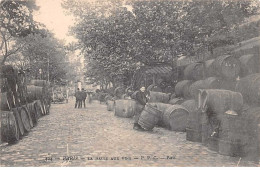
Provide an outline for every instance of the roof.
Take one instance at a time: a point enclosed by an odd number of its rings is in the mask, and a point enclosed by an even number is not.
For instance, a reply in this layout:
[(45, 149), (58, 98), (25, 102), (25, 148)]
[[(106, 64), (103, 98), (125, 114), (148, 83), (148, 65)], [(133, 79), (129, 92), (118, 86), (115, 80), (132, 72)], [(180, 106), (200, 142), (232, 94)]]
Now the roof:
[(147, 74), (170, 74), (172, 71), (172, 67), (170, 66), (156, 66), (149, 68), (144, 72)]

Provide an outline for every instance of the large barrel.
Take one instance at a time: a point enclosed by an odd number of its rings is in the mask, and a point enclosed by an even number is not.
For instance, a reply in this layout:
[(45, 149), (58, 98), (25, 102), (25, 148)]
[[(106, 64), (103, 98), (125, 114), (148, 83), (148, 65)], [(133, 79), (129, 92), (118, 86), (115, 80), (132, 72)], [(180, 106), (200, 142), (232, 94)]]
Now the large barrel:
[(198, 100), (199, 90), (202, 89), (207, 89), (207, 87), (204, 82), (204, 80), (200, 80), (198, 81), (197, 81), (191, 84), (190, 88), (189, 86), (189, 91), (192, 98), (196, 100)]
[(127, 118), (133, 117), (135, 113), (136, 103), (134, 100), (116, 100), (115, 103), (115, 116)]
[(175, 87), (175, 93), (177, 97), (185, 97), (183, 98), (189, 99), (191, 96), (189, 90), (190, 85), (194, 82), (190, 80), (184, 80), (179, 82), (178, 82)]
[(27, 110), (23, 107), (19, 107), (18, 110), (20, 114), (21, 120), (22, 120), (25, 132), (29, 132), (31, 129), (30, 121), (29, 116), (29, 114)]
[(202, 63), (192, 63), (188, 65), (184, 70), (184, 75), (185, 79), (190, 80), (200, 80), (204, 78), (204, 64)]
[(244, 55), (239, 58), (239, 60), (241, 64), (241, 69), (240, 73), (241, 77), (242, 77), (252, 74), (257, 73), (259, 70), (259, 64), (260, 66), (259, 60), (259, 56), (252, 54), (247, 54), (249, 55)]
[(31, 116), (28, 108), (27, 105), (22, 105), (22, 108), (24, 108), (28, 115), (28, 117), (30, 128), (33, 128), (33, 124), (32, 117)]
[(240, 92), (243, 96), (245, 102), (251, 105), (260, 105), (260, 73), (255, 74), (249, 75), (243, 78), (238, 81), (236, 86), (235, 91)]
[(31, 102), (35, 100), (42, 99), (43, 92), (43, 88), (38, 86), (29, 85), (28, 87), (27, 85), (27, 88), (28, 98)]
[(140, 116), (138, 123), (143, 129), (148, 130), (152, 130), (159, 121), (162, 115), (162, 112), (156, 108), (149, 104), (146, 104), (146, 105)]
[(240, 61), (233, 56), (229, 55), (222, 55), (224, 56), (217, 57), (212, 64), (213, 68), (214, 69), (215, 69), (217, 75), (222, 77), (226, 79), (235, 79), (239, 76), (240, 70)]
[(175, 131), (179, 131), (184, 132), (186, 130), (187, 124), (187, 119), (189, 114), (188, 110), (183, 107), (184, 106), (178, 105), (172, 105), (172, 106), (166, 109), (163, 115), (163, 121), (166, 127), (171, 130)]
[(162, 112), (164, 112), (167, 108), (173, 106), (171, 104), (159, 103), (149, 103), (149, 104)]
[(221, 80), (220, 82), (219, 78), (213, 77), (209, 77), (204, 80), (200, 80), (193, 83), (192, 84), (189, 89), (191, 95), (193, 99), (198, 100), (199, 90), (202, 89), (217, 89), (221, 87)]
[(44, 112), (41, 101), (40, 100), (36, 100), (35, 99), (34, 104), (37, 110), (38, 117), (42, 117), (40, 116), (44, 115)]
[(190, 112), (188, 113), (194, 112), (198, 107), (198, 106), (195, 100), (193, 99), (189, 100), (187, 100), (182, 103), (181, 106), (182, 106)]
[(205, 79), (204, 82), (204, 83), (208, 89), (216, 89), (220, 88), (221, 80), (220, 78), (216, 77), (209, 77)]
[(49, 87), (50, 85), (50, 84), (48, 81), (44, 80), (31, 80), (31, 85), (42, 87), (47, 87), (45, 86)]
[[(157, 109), (163, 113), (161, 114), (162, 116), (164, 112), (167, 108), (173, 106), (171, 104), (159, 103), (149, 103), (149, 104)], [(162, 118), (161, 116), (157, 124), (157, 125), (163, 127), (165, 126), (162, 120)]]
[(205, 73), (206, 77), (212, 77), (216, 76), (215, 71), (213, 67), (213, 65), (214, 59), (210, 59), (210, 60), (205, 61), (204, 66), (205, 64)]
[(113, 111), (114, 110), (115, 102), (116, 101), (108, 100), (106, 101), (107, 107), (108, 112), (109, 111)]
[(220, 82), (220, 89), (228, 90), (235, 91), (235, 89), (237, 82), (236, 80), (231, 80), (221, 79)]
[(160, 92), (156, 92), (150, 91), (150, 97), (149, 102), (155, 102), (168, 103), (171, 94), (162, 93)]
[(16, 121), (13, 112), (7, 111), (2, 111), (0, 112), (1, 116), (1, 141), (3, 142), (7, 142), (11, 144), (17, 142), (19, 139), (19, 130), (18, 130)]
[(22, 137), (23, 136), (25, 132), (24, 133), (24, 128), (22, 120), (20, 116), (20, 113), (19, 113), (17, 108), (12, 108), (13, 115), (15, 116), (17, 127), (18, 128), (20, 137)]
[(196, 109), (196, 110), (190, 113), (189, 114), (187, 121), (186, 138), (189, 141), (198, 142), (202, 142), (202, 119), (205, 118), (206, 114), (207, 113), (202, 112), (200, 109)]
[(182, 98), (174, 98), (172, 99), (167, 103), (172, 105), (179, 104), (180, 104), (184, 102), (185, 100)]
[(36, 126), (38, 122), (39, 114), (37, 114), (37, 110), (35, 106), (35, 102), (30, 103), (28, 105), (28, 109), (32, 119), (33, 125), (34, 126)]
[[(256, 155), (258, 148), (257, 140), (256, 140), (258, 135), (257, 131), (258, 123), (258, 118), (256, 118), (250, 111), (253, 109), (248, 109), (244, 114), (240, 115), (230, 115), (226, 114), (220, 115), (221, 117), (221, 129), (219, 137), (220, 138), (219, 143), (219, 153), (224, 155), (233, 156), (246, 157), (251, 160), (251, 159), (255, 160), (258, 156)], [(248, 114), (252, 114), (249, 117)], [(258, 113), (260, 112), (258, 108)]]
[(201, 91), (199, 99), (199, 108), (203, 110), (208, 110), (206, 111), (218, 114), (222, 114), (228, 111), (231, 111), (238, 114), (241, 112), (243, 105), (243, 97), (241, 93), (227, 90), (215, 89), (205, 89)]

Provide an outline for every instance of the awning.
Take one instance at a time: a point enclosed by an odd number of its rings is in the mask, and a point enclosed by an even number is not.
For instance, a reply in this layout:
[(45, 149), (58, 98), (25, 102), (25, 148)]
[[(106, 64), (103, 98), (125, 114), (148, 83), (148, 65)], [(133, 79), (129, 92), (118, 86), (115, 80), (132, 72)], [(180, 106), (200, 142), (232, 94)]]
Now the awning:
[(155, 66), (151, 68), (149, 68), (144, 72), (147, 74), (170, 74), (172, 71), (172, 67), (170, 66)]

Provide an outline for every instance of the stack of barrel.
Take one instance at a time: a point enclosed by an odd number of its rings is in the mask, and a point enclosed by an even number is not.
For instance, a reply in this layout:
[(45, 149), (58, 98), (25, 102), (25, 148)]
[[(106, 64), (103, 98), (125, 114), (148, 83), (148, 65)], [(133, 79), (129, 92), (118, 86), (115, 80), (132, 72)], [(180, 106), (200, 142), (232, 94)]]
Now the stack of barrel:
[[(1, 142), (14, 143), (18, 142), (23, 136), (29, 133), (31, 129), (35, 126), (40, 115), (38, 110), (40, 106), (37, 103), (32, 106), (28, 103), (28, 98), (29, 98), (27, 90), (26, 76), (23, 70), (18, 70), (9, 65), (5, 65), (1, 67), (1, 109)], [(38, 96), (39, 94), (34, 95)]]
[[(217, 151), (222, 154), (234, 156), (235, 154), (231, 152), (235, 146), (241, 150), (236, 150), (236, 156), (247, 156), (252, 155), (248, 152), (242, 151), (251, 148), (253, 152), (252, 148), (257, 149), (257, 145), (252, 144), (245, 140), (249, 134), (257, 139), (257, 125), (249, 127), (245, 124), (252, 124), (251, 121), (260, 118), (254, 113), (250, 113), (254, 107), (260, 105), (260, 86), (259, 69), (259, 60), (257, 55), (248, 54), (237, 58), (231, 55), (224, 55), (204, 62), (194, 63), (187, 66), (184, 71), (185, 80), (178, 82), (175, 87), (175, 94), (170, 101), (173, 104), (180, 104), (186, 108), (190, 113), (188, 120), (187, 119), (186, 139), (195, 142), (202, 142), (211, 149)], [(247, 130), (244, 130), (244, 135), (240, 135), (235, 129), (239, 131), (239, 127), (230, 128), (234, 124), (238, 124), (242, 123)], [(231, 125), (230, 127), (225, 126), (229, 120)], [(260, 113), (257, 108), (253, 111)], [(231, 150), (225, 151), (223, 150), (228, 148)], [(232, 133), (237, 134), (237, 136), (231, 135)], [(225, 135), (230, 134), (231, 136)]]
[(37, 111), (40, 115), (44, 115), (49, 114), (49, 112), (51, 104), (51, 97), (50, 84), (48, 81), (44, 80), (31, 80), (30, 85), (27, 86), (28, 99), (29, 107), (31, 107), (32, 110), (37, 103), (38, 107)]

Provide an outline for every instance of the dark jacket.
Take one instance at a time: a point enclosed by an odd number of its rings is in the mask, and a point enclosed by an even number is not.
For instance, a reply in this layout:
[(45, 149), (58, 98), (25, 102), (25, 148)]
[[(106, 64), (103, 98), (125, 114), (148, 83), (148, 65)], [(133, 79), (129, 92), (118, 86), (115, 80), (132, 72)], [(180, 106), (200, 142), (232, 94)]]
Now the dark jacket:
[(81, 98), (81, 91), (76, 91), (75, 94), (76, 100), (80, 100)]
[(83, 100), (85, 100), (87, 96), (87, 93), (84, 91), (82, 91), (81, 94)]
[(136, 100), (139, 104), (144, 105), (148, 102), (147, 101), (146, 94), (144, 92), (138, 91), (136, 94)]

